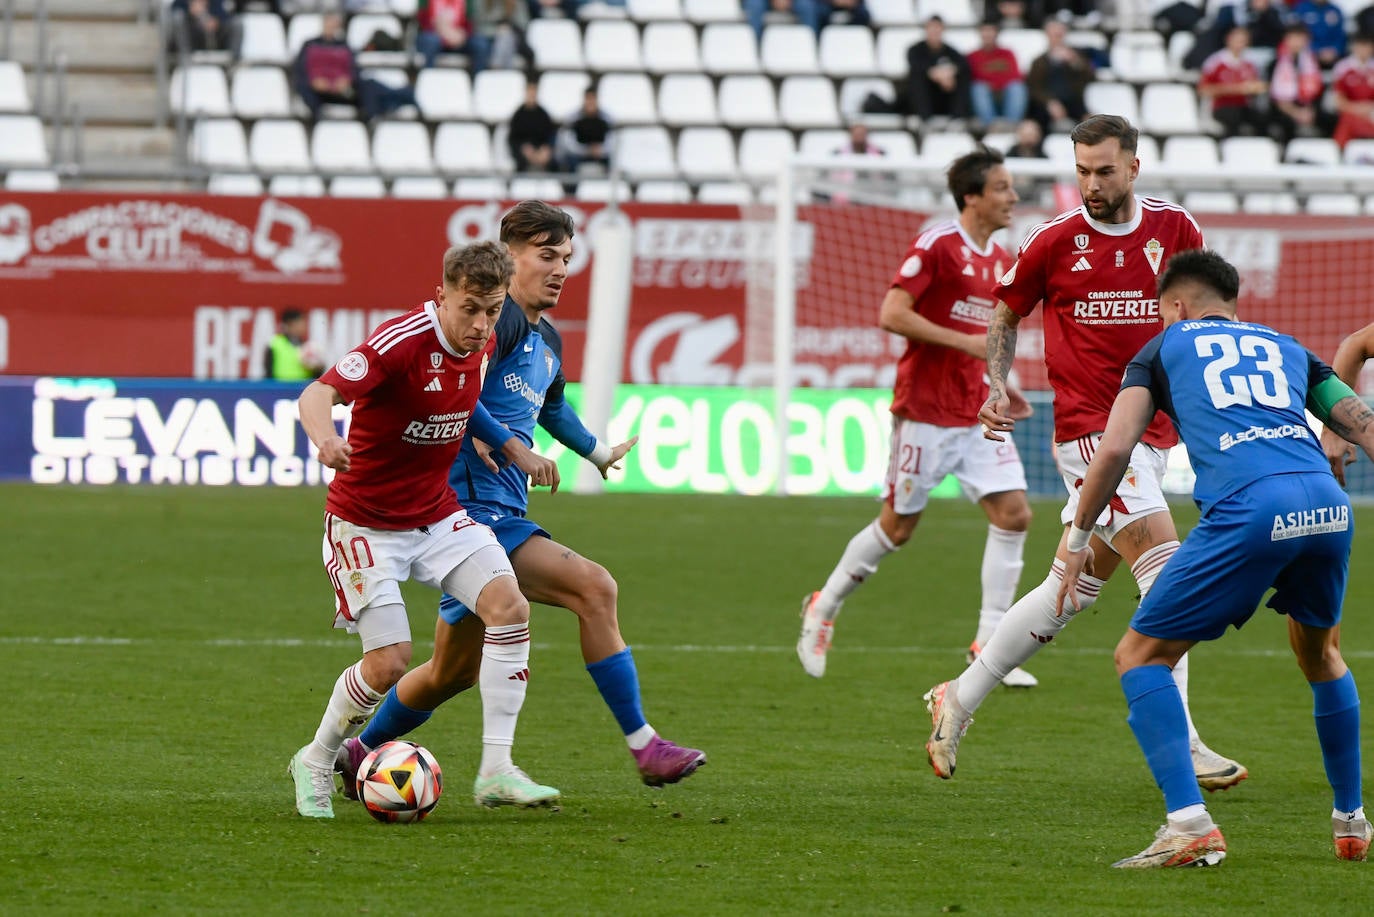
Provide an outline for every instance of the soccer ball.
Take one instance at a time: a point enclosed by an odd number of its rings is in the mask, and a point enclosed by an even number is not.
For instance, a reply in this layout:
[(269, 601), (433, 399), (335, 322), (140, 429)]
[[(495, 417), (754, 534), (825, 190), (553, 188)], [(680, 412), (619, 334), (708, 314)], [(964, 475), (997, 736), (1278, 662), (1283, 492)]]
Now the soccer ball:
[(381, 822), (414, 822), (422, 820), (435, 808), (442, 790), (441, 770), (434, 756), (425, 748), (407, 741), (392, 741), (380, 745), (364, 758), (357, 773), (357, 792), (368, 813)]

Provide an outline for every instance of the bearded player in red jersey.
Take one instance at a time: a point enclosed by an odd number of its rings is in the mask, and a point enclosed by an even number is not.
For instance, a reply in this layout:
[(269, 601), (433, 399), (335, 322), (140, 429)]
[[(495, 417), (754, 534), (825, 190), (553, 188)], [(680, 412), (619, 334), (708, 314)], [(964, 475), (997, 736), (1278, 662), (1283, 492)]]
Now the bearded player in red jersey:
[[(1202, 233), (1190, 213), (1173, 203), (1135, 195), (1137, 130), (1123, 117), (1093, 114), (1071, 131), (1082, 206), (1037, 226), (1026, 236), (1017, 261), (999, 283), (1000, 301), (988, 333), (989, 396), (979, 415), (988, 439), (999, 441), (1014, 428), (1005, 384), (1015, 351), (1018, 322), (1043, 302), (1045, 361), (1054, 399), (1056, 459), (1070, 496), (1060, 518), (1066, 527), (1074, 518), (1081, 483), (1112, 406), (1126, 365), (1162, 328), (1155, 279), (1167, 258), (1180, 251), (1203, 247)], [(954, 774), (957, 747), (977, 707), (1004, 677), (1054, 638), (1077, 612), (1093, 603), (1105, 581), (1124, 559), (1144, 596), (1180, 543), (1161, 488), (1168, 450), (1178, 439), (1165, 414), (1158, 413), (1135, 449), (1121, 485), (1094, 530), (1095, 575), (1079, 577), (1076, 604), (1057, 601), (1067, 552), (1063, 536), (1048, 578), (1014, 604), (986, 647), (957, 680), (938, 684), (925, 695), (934, 726), (926, 748), (935, 773), (946, 780)], [(1245, 767), (1208, 749), (1187, 716), (1194, 771), (1202, 788), (1227, 789), (1248, 776)], [(1186, 655), (1172, 671), (1187, 708)]]
[[(473, 521), (459, 505), (447, 477), (470, 423), (474, 436), (495, 436), (495, 422), (477, 403), (513, 265), (505, 246), (487, 242), (448, 250), (435, 299), (379, 326), (372, 335), (306, 388), (299, 400), (301, 423), (325, 465), (337, 471), (327, 490), (323, 560), (336, 595), (335, 625), (361, 636), (364, 657), (339, 675), (314, 739), (290, 759), (298, 812), (305, 817), (332, 818), (335, 760), (343, 739), (355, 733), (410, 664), (412, 636), (398, 584), (411, 578), (461, 598), (486, 624), (480, 680), (484, 714), (483, 751), (475, 795), (541, 802), (557, 800), (557, 790), (536, 785), (511, 760), (514, 732), (528, 682), (529, 606), (519, 590), (509, 560), (490, 529)], [(557, 486), (556, 467), (519, 444), (507, 448), (507, 457), (530, 473), (533, 483)], [(339, 435), (331, 415), (334, 404), (354, 403), (347, 437)], [(435, 659), (458, 649), (442, 625), (436, 631)]]
[[(822, 589), (804, 597), (797, 653), (807, 675), (823, 677), (835, 620), (846, 597), (875, 572), (880, 561), (911, 539), (932, 491), (949, 473), (955, 475), (967, 496), (978, 503), (990, 521), (982, 567), (982, 606), (972, 654), (989, 639), (1013, 600), (1022, 567), (1022, 553), (1031, 516), (1023, 467), (1014, 443), (984, 440), (977, 416), (988, 389), (984, 379), (987, 329), (995, 303), (995, 284), (1013, 259), (991, 236), (1009, 225), (1018, 197), (1001, 153), (984, 148), (954, 160), (947, 172), (947, 186), (959, 210), (958, 218), (937, 223), (913, 241), (882, 302), (879, 325), (909, 341), (899, 362), (892, 406), (893, 422), (888, 470), (879, 517), (852, 538)], [(1015, 667), (1002, 680), (1011, 687), (1032, 687), (1037, 680)]]

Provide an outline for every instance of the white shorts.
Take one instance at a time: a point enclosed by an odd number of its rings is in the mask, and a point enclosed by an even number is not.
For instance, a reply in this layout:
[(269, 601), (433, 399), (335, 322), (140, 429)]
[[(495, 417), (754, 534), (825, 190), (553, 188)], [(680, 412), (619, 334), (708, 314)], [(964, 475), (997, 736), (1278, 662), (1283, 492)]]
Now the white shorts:
[[(1137, 443), (1132, 451), (1128, 467), (1109, 505), (1096, 522), (1096, 531), (1109, 544), (1122, 529), (1136, 520), (1160, 511), (1169, 511), (1162, 489), (1162, 483), (1167, 463), (1168, 450)], [(1069, 442), (1055, 444), (1056, 461), (1069, 496), (1061, 515), (1061, 523), (1070, 524), (1075, 517), (1079, 501), (1079, 490), (1086, 474), (1088, 465), (1101, 439), (1101, 433), (1094, 433)]]
[[(465, 511), (459, 511), (432, 525), (404, 530), (386, 530), (356, 525), (326, 512), (322, 555), (325, 568), (336, 595), (335, 627), (357, 632), (359, 620), (370, 606), (403, 605), (400, 582), (410, 579), (437, 589), (448, 588), (471, 607), (476, 607), (477, 596), (489, 581), (503, 575), (514, 576), (509, 561), (490, 528), (471, 519)], [(471, 558), (482, 563), (465, 564)]]
[(927, 504), (930, 492), (950, 473), (959, 481), (965, 497), (974, 503), (993, 493), (1025, 490), (1027, 486), (1024, 470), (1013, 440), (1009, 437), (1000, 443), (984, 439), (981, 424), (968, 427), (945, 427), (908, 420), (894, 416), (889, 459), (883, 498), (900, 515), (911, 515), (922, 511)]

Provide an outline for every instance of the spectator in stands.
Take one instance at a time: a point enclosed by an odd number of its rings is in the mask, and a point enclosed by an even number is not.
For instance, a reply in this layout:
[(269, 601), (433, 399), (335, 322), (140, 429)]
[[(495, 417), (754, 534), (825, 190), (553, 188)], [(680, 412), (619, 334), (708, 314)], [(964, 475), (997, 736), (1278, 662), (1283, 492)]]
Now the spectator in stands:
[(1350, 42), (1351, 54), (1337, 63), (1332, 74), (1332, 87), (1338, 118), (1333, 135), (1336, 142), (1342, 149), (1352, 139), (1374, 138), (1374, 35), (1359, 32)]
[(508, 133), (508, 146), (518, 172), (549, 172), (555, 167), (554, 148), (557, 130), (555, 123), (548, 113), (538, 102), (538, 83), (531, 77), (526, 84), (524, 101), (511, 117)]
[(925, 23), (925, 39), (908, 48), (907, 57), (909, 70), (904, 92), (898, 92), (906, 113), (915, 115), (925, 121), (937, 116), (954, 119), (967, 119), (971, 109), (968, 62), (961, 53), (944, 43), (944, 21), (937, 15), (932, 15)]
[(1039, 122), (1031, 118), (1024, 118), (1017, 124), (1014, 135), (1015, 140), (1012, 146), (1005, 151), (1008, 158), (1048, 158), (1043, 148), (1044, 136)]
[(468, 58), (470, 72), (474, 74), (486, 69), (490, 46), (488, 38), (477, 31), (468, 11), (468, 0), (421, 0), (416, 15), (418, 31), (416, 35), (416, 49), (423, 57), (425, 67), (433, 67), (440, 53), (462, 53)]
[(832, 155), (843, 156), (853, 155), (872, 156), (887, 156), (887, 151), (870, 141), (868, 128), (864, 123), (856, 121), (850, 125), (846, 142), (832, 150)]
[(821, 29), (830, 24), (869, 25), (872, 21), (864, 0), (815, 0), (817, 25), (816, 27), (818, 34)]
[(609, 169), (612, 146), (613, 123), (600, 108), (597, 89), (593, 86), (585, 91), (581, 109), (571, 117), (558, 136), (559, 156), (564, 171), (574, 173), (589, 165), (604, 170)]
[(186, 51), (227, 51), (237, 58), (242, 35), (241, 25), (227, 10), (222, 0), (174, 0), (170, 7), (172, 15), (172, 50), (178, 50), (183, 40)]
[(517, 57), (522, 57), (527, 61), (533, 61), (533, 55), (526, 42), (525, 35), (530, 19), (529, 5), (523, 0), (474, 0), (476, 31), (485, 41), (488, 47), (487, 66), (496, 69), (514, 69), (517, 65)]
[(1234, 26), (1227, 35), (1225, 47), (1213, 53), (1202, 64), (1198, 90), (1200, 95), (1211, 100), (1212, 117), (1222, 126), (1225, 136), (1267, 134), (1269, 120), (1267, 113), (1268, 88), (1253, 61), (1246, 56), (1250, 40), (1249, 30), (1243, 26)]
[(1092, 67), (1084, 55), (1067, 43), (1068, 26), (1060, 20), (1050, 19), (1044, 26), (1048, 49), (1033, 61), (1026, 81), (1030, 102), (1030, 114), (1041, 124), (1042, 130), (1066, 132), (1087, 114), (1084, 95), (1087, 84), (1093, 79)]
[(1282, 40), (1286, 24), (1283, 13), (1273, 0), (1231, 0), (1218, 10), (1211, 24), (1201, 32), (1193, 47), (1184, 58), (1183, 63), (1187, 69), (1199, 69), (1208, 57), (1225, 46), (1226, 38), (1232, 28), (1243, 27), (1249, 31), (1250, 57), (1256, 60), (1257, 66), (1265, 66)]
[(324, 103), (355, 106), (363, 118), (370, 121), (402, 106), (415, 104), (414, 90), (410, 86), (392, 87), (372, 78), (361, 76), (353, 52), (346, 43), (342, 16), (337, 11), (323, 14), (320, 36), (305, 42), (299, 52), (293, 70), (296, 90), (314, 118), (318, 120)]
[[(528, 0), (527, 4), (531, 18), (566, 18), (573, 19), (577, 18), (577, 10), (584, 0)], [(620, 0), (616, 5), (624, 6), (624, 0)]]
[(797, 22), (809, 26), (819, 33), (822, 26), (821, 11), (816, 0), (742, 0), (742, 5), (746, 18), (761, 41), (765, 25), (769, 22)]
[(1309, 34), (1306, 26), (1295, 22), (1288, 26), (1269, 73), (1269, 88), (1271, 107), (1271, 129), (1276, 139), (1285, 144), (1296, 135), (1316, 136), (1330, 133), (1328, 121), (1321, 108), (1324, 84), (1318, 59), (1309, 46)]
[(1328, 0), (1301, 0), (1293, 6), (1291, 15), (1293, 20), (1306, 26), (1309, 32), (1311, 48), (1323, 69), (1329, 69), (1347, 53), (1347, 39), (1345, 17), (1342, 9)]
[(1033, 8), (1024, 0), (989, 0), (984, 5), (983, 22), (996, 25), (1000, 28), (1038, 28), (1041, 22), (1038, 4)]
[(1027, 88), (1014, 53), (998, 44), (999, 26), (985, 22), (979, 26), (980, 46), (967, 56), (970, 73), (970, 94), (973, 113), (984, 130), (996, 129), (993, 122), (1004, 122), (1007, 126), (1018, 123), (1025, 115), (1028, 99)]
[[(854, 191), (879, 196), (896, 193), (897, 176), (888, 172), (863, 171), (859, 172), (851, 168), (838, 168), (825, 172), (822, 187), (815, 192), (815, 198), (837, 204), (848, 204)], [(867, 126), (860, 121), (850, 124), (847, 141), (830, 151), (832, 156), (850, 156), (885, 157), (888, 152), (870, 140)]]

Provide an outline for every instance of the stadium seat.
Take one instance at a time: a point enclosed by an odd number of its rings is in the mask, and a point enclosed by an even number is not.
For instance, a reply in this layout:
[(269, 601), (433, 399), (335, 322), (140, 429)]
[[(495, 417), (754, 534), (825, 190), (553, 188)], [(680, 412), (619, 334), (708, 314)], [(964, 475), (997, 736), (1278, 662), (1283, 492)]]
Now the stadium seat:
[(325, 184), (322, 178), (315, 174), (280, 174), (272, 177), (269, 182), (267, 192), (270, 196), (279, 197), (320, 197), (325, 195)]
[(1198, 134), (1202, 130), (1198, 118), (1198, 98), (1196, 90), (1192, 85), (1180, 83), (1151, 83), (1143, 88), (1140, 103), (1140, 119), (1138, 123), (1142, 130), (1150, 133), (1163, 135), (1184, 134)]
[(1355, 139), (1348, 142), (1343, 151), (1343, 163), (1348, 164), (1374, 165), (1374, 139)]
[(1189, 191), (1184, 195), (1183, 206), (1190, 211), (1196, 213), (1239, 213), (1239, 203), (1235, 194), (1228, 191), (1211, 191)]
[(834, 155), (848, 141), (848, 132), (837, 128), (813, 129), (802, 131), (798, 143), (798, 153), (800, 157), (811, 159), (822, 158)]
[(1161, 34), (1151, 31), (1122, 31), (1115, 34), (1109, 53), (1110, 67), (1117, 78), (1130, 82), (1144, 84), (1167, 81), (1171, 75), (1169, 63)]
[(704, 27), (701, 34), (700, 45), (703, 69), (710, 74), (752, 74), (760, 72), (761, 68), (754, 30), (746, 23), (711, 23)]
[(1280, 162), (1279, 149), (1276, 143), (1268, 137), (1237, 137), (1223, 138), (1219, 143), (1222, 165), (1249, 170), (1276, 170)]
[(1084, 90), (1084, 102), (1088, 112), (1117, 115), (1125, 118), (1134, 124), (1139, 125), (1138, 101), (1135, 87), (1129, 83), (1093, 81), (1087, 84)]
[(916, 5), (912, 0), (867, 0), (866, 5), (870, 15), (872, 24), (877, 27), (894, 25), (905, 26), (914, 26), (918, 24)]
[(626, 10), (630, 19), (636, 22), (663, 21), (681, 21), (684, 15), (681, 3), (677, 0), (626, 0)]
[(471, 119), (474, 115), (473, 93), (471, 78), (466, 70), (443, 67), (432, 67), (419, 70), (415, 84), (415, 93), (417, 104), (422, 116), (426, 121), (435, 122)]
[(263, 118), (286, 118), (292, 116), (291, 92), (284, 71), (278, 67), (266, 66), (246, 66), (237, 68), (233, 74), (230, 93), (233, 112), (237, 118), (252, 120)]
[(1040, 29), (1016, 28), (1007, 28), (999, 32), (999, 44), (1013, 52), (1023, 76), (1029, 73), (1032, 62), (1048, 49), (1048, 40), (1044, 31)]
[(755, 195), (753, 189), (748, 184), (740, 182), (704, 182), (697, 189), (697, 202), (702, 204), (735, 205), (745, 206), (755, 203)]
[(760, 58), (764, 71), (774, 76), (801, 75), (814, 75), (820, 70), (817, 50), (816, 33), (808, 26), (797, 24), (772, 24), (765, 27), (760, 45)]
[(567, 195), (562, 185), (557, 179), (546, 176), (517, 175), (511, 178), (509, 192), (512, 199), (521, 200), (531, 199), (547, 201), (558, 201), (564, 199)]
[(1301, 163), (1319, 165), (1339, 165), (1341, 161), (1341, 150), (1331, 138), (1299, 137), (1289, 141), (1284, 150), (1283, 161), (1287, 163)]
[(623, 20), (627, 18), (627, 13), (622, 0), (615, 0), (619, 5), (615, 5), (609, 0), (582, 0), (577, 5), (576, 14), (578, 19), (583, 22), (603, 20)]
[(539, 71), (556, 70), (583, 70), (585, 66), (582, 51), (582, 38), (577, 22), (567, 19), (537, 18), (527, 25), (526, 40), (535, 58), (534, 65)]
[(779, 128), (751, 128), (741, 132), (738, 154), (741, 173), (752, 180), (776, 176), (780, 163), (788, 162), (796, 152), (796, 144), (792, 132)]
[(324, 120), (317, 123), (312, 131), (310, 143), (311, 160), (315, 170), (328, 175), (341, 172), (373, 172), (373, 165), (369, 152), (369, 139), (365, 128), (359, 121)]
[(687, 180), (697, 182), (705, 180), (734, 179), (738, 174), (734, 140), (729, 131), (720, 127), (687, 127), (680, 132), (677, 144), (677, 159), (681, 172)]
[(629, 183), (622, 180), (613, 181), (607, 178), (588, 178), (578, 181), (574, 196), (577, 200), (592, 202), (607, 202), (611, 200), (613, 194), (617, 203), (622, 203), (633, 200), (633, 192)]
[(1188, 82), (1195, 82), (1197, 74), (1195, 70), (1190, 70), (1184, 63), (1184, 59), (1194, 48), (1197, 38), (1197, 34), (1184, 28), (1175, 32), (1170, 36), (1166, 50), (1166, 54), (1173, 78)]
[(286, 39), (288, 56), (292, 61), (296, 58), (302, 45), (308, 40), (318, 37), (322, 31), (322, 15), (318, 13), (300, 12), (292, 16), (287, 27)]
[(21, 65), (15, 61), (0, 60), (0, 112), (17, 113), (29, 113), (33, 108), (28, 94), (25, 77)]
[[(538, 95), (539, 104), (548, 112), (555, 122), (561, 123), (581, 108), (585, 92), (591, 85), (592, 81), (590, 73), (581, 72), (555, 71), (543, 73), (540, 77)], [(605, 105), (611, 100), (603, 97), (600, 104)]]
[(170, 79), (170, 104), (172, 112), (183, 112), (193, 116), (226, 117), (232, 114), (227, 83), (224, 69), (216, 65), (206, 64), (195, 64), (174, 69)]
[(831, 25), (821, 32), (818, 51), (820, 68), (822, 72), (832, 77), (873, 76), (878, 72), (873, 32), (867, 26), (845, 25)]
[(895, 160), (913, 160), (918, 158), (918, 151), (914, 137), (910, 132), (902, 130), (877, 130), (869, 132), (869, 140), (876, 146), (884, 150), (888, 158)]
[(907, 59), (907, 52), (912, 45), (924, 39), (924, 30), (918, 27), (896, 26), (888, 26), (879, 32), (876, 43), (877, 66), (880, 74), (891, 79), (905, 78), (909, 70)]
[(671, 73), (699, 73), (703, 67), (700, 56), (696, 30), (689, 24), (680, 22), (651, 22), (645, 26), (641, 40), (643, 60), (647, 71), (656, 75)]
[(1249, 192), (1243, 195), (1241, 202), (1241, 211), (1248, 214), (1273, 214), (1290, 215), (1302, 212), (1302, 208), (1295, 195), (1285, 192)]
[(395, 179), (392, 183), (390, 191), (391, 196), (395, 198), (416, 199), (442, 199), (449, 196), (449, 190), (444, 180), (436, 176), (403, 176)]
[(780, 123), (771, 81), (765, 76), (734, 75), (723, 78), (718, 88), (717, 105), (722, 123), (732, 127), (763, 126), (774, 126)]
[(676, 204), (692, 202), (693, 198), (691, 187), (685, 182), (673, 180), (651, 180), (641, 182), (635, 190), (635, 200), (644, 203), (669, 203)]
[(420, 0), (388, 0), (387, 5), (391, 12), (403, 20), (407, 20), (415, 18), (418, 8)]
[(643, 69), (643, 62), (641, 58), (639, 29), (634, 23), (627, 21), (601, 20), (588, 23), (583, 37), (584, 51), (587, 68), (594, 72), (619, 71), (637, 71)]
[(386, 188), (384, 182), (378, 177), (374, 175), (346, 175), (334, 177), (329, 183), (328, 194), (332, 197), (361, 198), (380, 198), (386, 196)]
[(714, 125), (719, 123), (714, 87), (709, 77), (702, 74), (667, 74), (660, 80), (658, 96), (658, 111), (664, 123), (672, 127), (691, 125)]
[(512, 114), (523, 104), (526, 81), (525, 73), (515, 70), (483, 70), (475, 76), (473, 86), (473, 98), (477, 116), (489, 124), (508, 122)]
[(719, 22), (738, 22), (743, 20), (743, 13), (739, 0), (683, 0), (684, 17), (690, 22), (702, 25)]
[[(862, 118), (866, 121), (876, 116), (862, 112), (863, 103), (871, 93), (892, 103), (895, 98), (894, 86), (890, 80), (874, 77), (849, 77), (842, 82), (839, 93), (839, 106), (842, 117), (849, 119)], [(877, 117), (895, 118), (900, 117), (895, 115), (883, 115)]]
[(282, 119), (263, 119), (253, 124), (249, 137), (248, 150), (253, 167), (260, 172), (270, 173), (283, 172), (305, 172), (312, 168), (305, 128), (301, 121)]
[(214, 173), (209, 176), (206, 189), (208, 193), (213, 194), (231, 196), (258, 196), (263, 194), (264, 188), (261, 178), (255, 174), (249, 173)]
[(491, 148), (496, 170), (499, 174), (508, 175), (515, 171), (515, 164), (509, 148), (508, 139), (508, 124), (498, 124), (493, 127)]
[(1043, 147), (1046, 156), (1050, 161), (1067, 166), (1071, 169), (1075, 166), (1075, 153), (1073, 144), (1068, 134), (1062, 133), (1053, 133), (1047, 135), (1044, 140)]
[(1361, 200), (1357, 195), (1345, 193), (1314, 193), (1307, 196), (1305, 207), (1307, 213), (1311, 215), (1336, 216), (1359, 216), (1362, 212)]
[(971, 151), (977, 146), (971, 135), (964, 132), (939, 132), (927, 134), (922, 140), (920, 146), (920, 158), (942, 166)]
[(624, 127), (616, 133), (615, 158), (621, 172), (631, 179), (646, 178), (674, 178), (677, 172), (672, 142), (666, 129), (658, 126)]
[(653, 85), (647, 74), (640, 72), (625, 73), (610, 73), (602, 75), (597, 83), (599, 103), (613, 124), (621, 125), (657, 123), (659, 117), (654, 98)]
[(1142, 169), (1149, 170), (1161, 162), (1160, 148), (1155, 138), (1148, 134), (1141, 134), (1137, 140), (1137, 157), (1141, 163)]
[(1162, 164), (1170, 166), (1189, 168), (1209, 168), (1217, 166), (1220, 162), (1220, 155), (1216, 141), (1211, 137), (1203, 135), (1175, 135), (1165, 139), (1162, 150)]
[(931, 16), (938, 14), (948, 27), (968, 27), (975, 26), (979, 20), (971, 0), (917, 0), (916, 22), (923, 22)]
[(188, 142), (188, 156), (191, 161), (212, 170), (248, 170), (250, 166), (247, 141), (242, 124), (236, 119), (200, 119), (195, 124)]
[(413, 60), (413, 53), (409, 50), (387, 51), (367, 50), (367, 46), (377, 32), (383, 32), (395, 39), (404, 48), (406, 44), (405, 30), (397, 17), (388, 13), (358, 13), (349, 18), (345, 41), (356, 52), (358, 65), (362, 67), (409, 67)]
[(980, 46), (980, 40), (977, 30), (972, 28), (947, 28), (944, 37), (944, 43), (966, 56)]
[(433, 157), (438, 170), (445, 174), (480, 174), (492, 172), (496, 166), (492, 153), (492, 138), (489, 130), (484, 124), (469, 122), (446, 122), (439, 125), (435, 134), (433, 148)]
[(434, 171), (430, 137), (424, 125), (416, 122), (383, 121), (376, 128), (372, 138), (372, 156), (377, 169), (387, 176), (403, 173), (416, 174), (426, 174)]
[(281, 17), (273, 13), (257, 12), (244, 12), (237, 17), (242, 27), (239, 62), (245, 64), (259, 63), (285, 66), (292, 62), (295, 53), (288, 49), (286, 30)]
[(6, 190), (25, 192), (45, 192), (61, 190), (61, 182), (57, 173), (49, 169), (13, 169), (6, 173), (4, 186)]
[(821, 76), (790, 76), (783, 79), (779, 92), (778, 104), (780, 117), (785, 125), (794, 129), (838, 127), (841, 123), (833, 84), (829, 78)]
[(482, 176), (480, 177), (464, 177), (456, 180), (453, 187), (453, 197), (465, 200), (500, 200), (508, 198), (508, 189), (505, 180), (492, 176)]

